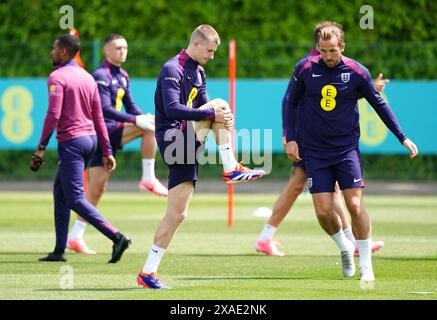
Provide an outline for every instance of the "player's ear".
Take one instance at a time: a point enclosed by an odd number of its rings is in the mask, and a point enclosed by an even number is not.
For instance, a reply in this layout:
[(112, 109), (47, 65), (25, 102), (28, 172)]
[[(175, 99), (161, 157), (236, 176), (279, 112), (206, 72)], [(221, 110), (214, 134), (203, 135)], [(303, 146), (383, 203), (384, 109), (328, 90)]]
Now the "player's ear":
[(108, 43), (103, 46), (103, 51), (105, 55), (108, 55), (109, 53), (109, 44)]
[(61, 46), (61, 52), (63, 57), (69, 57), (69, 54), (66, 48), (62, 48)]
[(197, 48), (196, 49), (199, 47), (200, 43), (199, 41), (195, 40), (193, 42), (193, 48)]
[(339, 45), (340, 49), (340, 50), (342, 53), (345, 49), (345, 43), (344, 42)]

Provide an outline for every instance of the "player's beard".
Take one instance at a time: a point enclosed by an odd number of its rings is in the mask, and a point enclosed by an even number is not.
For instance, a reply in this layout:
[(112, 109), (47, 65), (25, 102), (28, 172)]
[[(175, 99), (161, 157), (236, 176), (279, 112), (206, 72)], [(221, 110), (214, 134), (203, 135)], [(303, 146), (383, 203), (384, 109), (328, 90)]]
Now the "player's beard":
[(60, 65), (59, 59), (58, 61), (55, 57), (52, 57), (52, 64), (55, 68), (56, 67)]
[(332, 60), (328, 62), (326, 62), (326, 65), (330, 68), (335, 68), (337, 64), (338, 64), (340, 60), (334, 61), (336, 60)]

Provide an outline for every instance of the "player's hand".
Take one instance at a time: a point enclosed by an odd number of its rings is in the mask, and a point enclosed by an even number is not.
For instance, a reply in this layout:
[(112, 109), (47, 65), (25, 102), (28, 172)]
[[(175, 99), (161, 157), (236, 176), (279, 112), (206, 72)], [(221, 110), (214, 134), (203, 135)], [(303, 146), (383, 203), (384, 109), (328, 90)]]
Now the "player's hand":
[(233, 130), (234, 126), (234, 117), (232, 113), (230, 113), (231, 117), (231, 119), (224, 123), (226, 124), (224, 125), (226, 129), (230, 131)]
[(374, 81), (375, 86), (377, 91), (379, 92), (383, 92), (387, 83), (389, 83), (389, 79), (381, 79), (383, 78), (383, 74), (381, 73), (379, 73), (377, 77)]
[(135, 123), (135, 125), (144, 130), (152, 132), (155, 132), (155, 117), (152, 115), (148, 113), (149, 114), (144, 114), (136, 116)]
[(286, 144), (287, 144), (285, 136), (282, 136), (282, 146), (284, 150), (285, 153), (286, 151)]
[(230, 109), (225, 106), (219, 105), (214, 105), (213, 107), (215, 114), (215, 122), (221, 123), (225, 123), (225, 127), (229, 127), (233, 125), (233, 120), (234, 122), (232, 111), (231, 113)]
[(110, 173), (112, 173), (116, 168), (116, 162), (115, 158), (111, 155), (109, 156), (103, 157), (103, 164), (106, 170)]
[(417, 146), (409, 139), (407, 139), (403, 142), (403, 146), (410, 152), (410, 156), (408, 157), (411, 159), (415, 158), (418, 154), (419, 153), (418, 150)]
[(36, 150), (34, 154), (32, 156), (30, 163), (30, 169), (33, 171), (37, 171), (46, 164), (43, 158), (45, 153), (44, 150)]
[(286, 143), (285, 150), (286, 153), (288, 158), (294, 161), (298, 162), (302, 160), (300, 157), (299, 152), (299, 148), (296, 142), (297, 141), (288, 141), (290, 142)]

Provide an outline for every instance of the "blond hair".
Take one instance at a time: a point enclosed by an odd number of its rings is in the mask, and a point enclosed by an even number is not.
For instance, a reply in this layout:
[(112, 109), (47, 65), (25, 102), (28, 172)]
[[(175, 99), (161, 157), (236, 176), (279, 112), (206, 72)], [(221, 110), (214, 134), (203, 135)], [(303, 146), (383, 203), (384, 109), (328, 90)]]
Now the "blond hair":
[(314, 39), (316, 44), (318, 44), (320, 40), (320, 39), (325, 40), (329, 40), (334, 36), (336, 36), (338, 40), (340, 45), (344, 44), (344, 33), (342, 25), (332, 21), (324, 21), (319, 23), (315, 26), (314, 33)]
[(203, 24), (199, 26), (191, 33), (190, 43), (191, 43), (195, 41), (203, 42), (208, 41), (212, 41), (216, 43), (216, 44), (220, 44), (220, 38), (216, 30), (210, 25), (206, 24)]

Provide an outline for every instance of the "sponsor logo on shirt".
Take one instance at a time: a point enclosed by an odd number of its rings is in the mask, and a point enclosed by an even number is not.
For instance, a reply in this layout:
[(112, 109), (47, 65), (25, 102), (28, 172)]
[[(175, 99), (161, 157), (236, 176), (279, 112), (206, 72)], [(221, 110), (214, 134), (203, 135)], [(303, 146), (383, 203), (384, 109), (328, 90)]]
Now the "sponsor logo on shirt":
[(49, 91), (50, 93), (49, 94), (51, 95), (55, 93), (56, 88), (57, 87), (53, 84), (49, 86)]
[(326, 111), (332, 111), (336, 106), (336, 101), (335, 97), (337, 96), (337, 91), (336, 87), (330, 84), (326, 85), (322, 88), (321, 93), (322, 98), (320, 101), (321, 108)]
[(113, 79), (112, 82), (113, 85), (115, 85), (119, 82), (118, 81), (117, 79)]
[(164, 80), (167, 81), (173, 81), (177, 83), (178, 85), (179, 83), (179, 79), (178, 79), (174, 77), (165, 77)]
[(125, 90), (122, 88), (118, 88), (117, 93), (116, 104), (115, 106), (116, 110), (120, 112), (122, 107), (122, 100), (125, 94)]
[(188, 98), (187, 106), (190, 108), (192, 108), (193, 104), (193, 101), (196, 97), (198, 93), (198, 89), (195, 87), (193, 87), (189, 95), (189, 100)]

